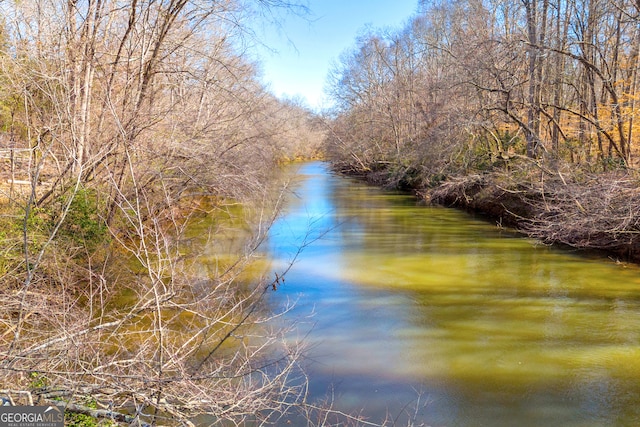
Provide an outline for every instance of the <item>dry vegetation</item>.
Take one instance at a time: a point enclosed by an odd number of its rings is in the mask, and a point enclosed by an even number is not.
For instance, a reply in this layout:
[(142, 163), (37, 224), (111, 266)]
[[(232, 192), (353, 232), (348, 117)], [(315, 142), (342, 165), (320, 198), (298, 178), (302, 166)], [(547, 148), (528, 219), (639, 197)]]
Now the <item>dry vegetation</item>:
[(576, 248), (601, 250), (619, 260), (640, 262), (640, 183), (638, 175), (630, 171), (615, 171), (604, 173), (589, 173), (579, 170), (550, 171), (531, 161), (522, 161), (511, 166), (512, 170), (453, 177), (433, 188), (426, 190), (421, 194), (433, 202), (484, 213), (495, 219), (499, 224), (515, 226), (528, 235), (546, 243), (562, 244)]
[[(278, 209), (281, 190), (271, 177), (279, 161), (316, 154), (321, 132), (311, 113), (298, 104), (278, 101), (259, 84), (254, 66), (239, 53), (251, 36), (240, 23), (250, 14), (281, 7), (294, 12), (304, 10), (289, 2), (180, 1), (37, 1), (0, 3), (0, 143), (2, 184), (0, 190), (0, 389), (3, 397), (66, 405), (69, 410), (127, 422), (147, 424), (192, 424), (195, 416), (206, 415), (207, 424), (272, 423), (304, 402), (306, 380), (299, 366), (301, 347), (284, 342), (284, 331), (267, 329), (268, 320), (278, 315), (265, 308), (262, 296), (279, 285), (279, 279), (245, 272)], [(243, 223), (235, 255), (211, 259), (196, 270), (193, 259), (224, 239), (220, 218)], [(196, 245), (186, 233), (194, 219), (210, 218)], [(238, 202), (252, 207), (239, 211)]]

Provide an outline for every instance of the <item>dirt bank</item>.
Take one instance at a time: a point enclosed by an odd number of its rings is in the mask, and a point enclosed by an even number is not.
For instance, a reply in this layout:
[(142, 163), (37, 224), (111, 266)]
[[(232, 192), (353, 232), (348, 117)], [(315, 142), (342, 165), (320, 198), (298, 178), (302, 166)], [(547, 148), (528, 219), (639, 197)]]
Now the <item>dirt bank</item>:
[[(563, 167), (551, 168), (526, 158), (512, 160), (507, 166), (483, 172), (464, 175), (450, 175), (435, 185), (414, 188), (417, 194), (429, 202), (483, 214), (500, 224), (511, 226), (528, 236), (538, 239), (546, 244), (558, 244), (584, 250), (595, 250), (618, 261), (640, 263), (640, 179), (636, 171), (622, 169), (613, 171), (592, 173), (582, 169)], [(380, 185), (381, 180), (379, 170), (374, 176), (365, 178)], [(431, 182), (428, 178), (421, 182)]]

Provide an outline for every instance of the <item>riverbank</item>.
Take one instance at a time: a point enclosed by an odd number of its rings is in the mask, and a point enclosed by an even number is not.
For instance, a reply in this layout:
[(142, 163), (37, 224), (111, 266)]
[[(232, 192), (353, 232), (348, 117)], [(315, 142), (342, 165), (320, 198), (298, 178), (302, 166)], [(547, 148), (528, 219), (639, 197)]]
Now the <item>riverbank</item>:
[(344, 168), (338, 172), (358, 176), (375, 185), (406, 189), (414, 192), (427, 202), (460, 209), (484, 215), (501, 226), (510, 226), (530, 237), (535, 238), (546, 244), (562, 245), (584, 251), (597, 251), (617, 261), (640, 263), (640, 179), (636, 171), (629, 169), (619, 169), (603, 172), (590, 172), (584, 168), (567, 165), (552, 166), (518, 155), (487, 170), (437, 176), (415, 174), (411, 180), (398, 180), (389, 169), (355, 174)]

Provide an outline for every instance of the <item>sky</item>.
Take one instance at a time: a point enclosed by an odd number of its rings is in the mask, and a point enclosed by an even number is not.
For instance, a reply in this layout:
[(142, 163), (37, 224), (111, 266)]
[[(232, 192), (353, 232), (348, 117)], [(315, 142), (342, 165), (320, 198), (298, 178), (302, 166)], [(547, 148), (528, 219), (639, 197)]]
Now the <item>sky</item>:
[(374, 29), (387, 28), (401, 28), (417, 10), (418, 0), (308, 0), (310, 15), (305, 18), (291, 14), (281, 17), (279, 27), (275, 25), (262, 26), (254, 31), (265, 46), (258, 46), (258, 61), (262, 63), (263, 81), (277, 97), (302, 98), (309, 107), (318, 110), (329, 105), (323, 94), (328, 73), (333, 63), (337, 62), (341, 53), (355, 45), (356, 38), (368, 25)]

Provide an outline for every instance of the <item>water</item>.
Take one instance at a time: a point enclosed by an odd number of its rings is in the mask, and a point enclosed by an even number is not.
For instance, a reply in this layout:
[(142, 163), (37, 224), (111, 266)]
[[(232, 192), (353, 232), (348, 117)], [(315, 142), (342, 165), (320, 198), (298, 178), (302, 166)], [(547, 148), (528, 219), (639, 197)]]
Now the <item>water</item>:
[(313, 399), (331, 393), (336, 409), (358, 412), (377, 422), (387, 417), (405, 424), (409, 419), (435, 426), (619, 426), (640, 424), (640, 268), (600, 258), (594, 259), (541, 245), (457, 210), (421, 205), (409, 195), (387, 192), (330, 173), (324, 163), (316, 162), (300, 166), (297, 185), (284, 214), (271, 230), (266, 250), (279, 271), (295, 260), (283, 286), (269, 296), (274, 307), (297, 302), (286, 318), (299, 324), (290, 339), (303, 338), (310, 346), (307, 366)]

